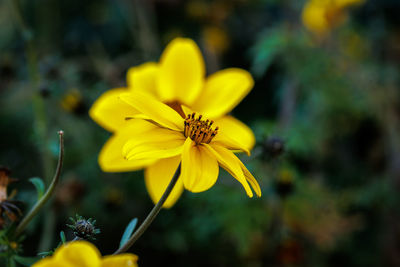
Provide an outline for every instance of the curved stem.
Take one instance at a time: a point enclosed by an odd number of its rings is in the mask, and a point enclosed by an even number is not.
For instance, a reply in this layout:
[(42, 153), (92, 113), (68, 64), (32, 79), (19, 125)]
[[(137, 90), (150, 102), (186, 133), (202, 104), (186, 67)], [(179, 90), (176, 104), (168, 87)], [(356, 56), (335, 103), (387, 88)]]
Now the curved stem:
[(141, 225), (125, 244), (113, 253), (114, 255), (122, 253), (127, 251), (137, 240), (146, 230), (155, 218), (161, 209), (164, 203), (170, 194), (176, 183), (180, 175), (181, 169), (181, 165), (180, 163), (177, 169), (168, 186), (160, 199), (153, 208)]
[(29, 212), (19, 224), (16, 229), (15, 233), (15, 237), (16, 236), (20, 235), (32, 219), (40, 210), (47, 201), (48, 201), (52, 194), (60, 178), (61, 171), (63, 163), (64, 147), (64, 134), (63, 130), (58, 132), (59, 136), (59, 154), (57, 168), (51, 183), (44, 195), (38, 201), (32, 208)]
[[(43, 179), (46, 184), (50, 184), (54, 168), (54, 161), (49, 149), (48, 126), (48, 121), (46, 111), (45, 101), (38, 93), (39, 87), (42, 79), (38, 67), (38, 55), (34, 40), (34, 32), (26, 22), (25, 22), (20, 5), (18, 0), (8, 0), (10, 11), (14, 15), (11, 17), (15, 20), (15, 25), (19, 28), (24, 44), (28, 73), (32, 91), (32, 104), (34, 120), (33, 123), (34, 131), (38, 141), (38, 148), (41, 158), (43, 173)], [(55, 210), (50, 210), (44, 215), (43, 226), (44, 230), (41, 235), (41, 240), (38, 246), (40, 251), (48, 250), (51, 242), (54, 236), (54, 232)]]

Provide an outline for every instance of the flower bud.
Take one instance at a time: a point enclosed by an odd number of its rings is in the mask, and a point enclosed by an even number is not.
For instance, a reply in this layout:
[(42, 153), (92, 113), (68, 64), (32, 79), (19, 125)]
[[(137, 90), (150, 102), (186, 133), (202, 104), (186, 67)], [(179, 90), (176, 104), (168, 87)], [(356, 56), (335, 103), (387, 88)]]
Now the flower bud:
[(79, 239), (91, 240), (95, 240), (94, 236), (100, 233), (100, 230), (95, 227), (96, 220), (91, 219), (93, 218), (86, 219), (81, 216), (77, 215), (76, 214), (76, 219), (72, 218), (69, 219), (74, 223), (71, 225), (66, 225), (69, 227), (73, 230), (74, 235)]

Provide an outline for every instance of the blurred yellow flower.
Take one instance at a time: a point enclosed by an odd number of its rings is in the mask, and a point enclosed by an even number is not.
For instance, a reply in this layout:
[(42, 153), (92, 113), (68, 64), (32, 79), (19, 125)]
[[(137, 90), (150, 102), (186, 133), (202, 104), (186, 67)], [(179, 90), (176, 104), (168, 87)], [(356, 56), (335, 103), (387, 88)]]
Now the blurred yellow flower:
[(318, 35), (326, 35), (330, 30), (339, 25), (343, 23), (347, 18), (346, 9), (353, 5), (361, 4), (366, 0), (309, 0), (305, 5), (302, 12), (302, 19), (303, 23), (308, 30)]
[[(229, 132), (229, 137), (249, 150), (254, 146), (255, 140), (253, 133), (246, 125), (231, 116), (226, 115), (247, 95), (252, 88), (254, 83), (250, 73), (244, 70), (236, 68), (231, 68), (219, 71), (205, 78), (205, 65), (199, 48), (192, 40), (184, 38), (176, 38), (167, 46), (162, 55), (159, 63), (148, 62), (128, 70), (127, 77), (128, 88), (119, 88), (108, 91), (98, 98), (91, 108), (89, 113), (92, 119), (109, 131), (114, 132), (112, 136), (103, 147), (99, 156), (99, 165), (103, 171), (116, 172), (137, 170), (146, 167), (145, 176), (146, 186), (153, 201), (157, 202), (165, 190), (181, 159), (180, 155), (146, 157), (142, 159), (130, 160), (125, 159), (122, 152), (125, 145), (133, 139), (143, 136), (143, 132), (160, 131), (157, 127), (143, 120), (129, 119), (143, 113), (119, 98), (120, 94), (128, 92), (135, 95), (140, 93), (163, 102), (172, 111), (181, 116), (182, 122), (175, 130), (181, 130), (185, 116), (182, 106), (186, 106), (212, 120), (225, 132)], [(179, 179), (174, 189), (165, 203), (163, 207), (171, 207), (182, 194), (185, 185), (183, 179)]]
[(114, 266), (123, 267), (137, 267), (137, 261), (138, 257), (133, 254), (124, 254), (101, 257), (101, 254), (95, 246), (89, 242), (85, 241), (75, 241), (66, 244), (58, 248), (55, 252), (53, 256), (45, 258), (34, 264), (33, 267), (116, 267)]
[(216, 53), (222, 53), (226, 51), (229, 46), (229, 37), (227, 33), (222, 29), (218, 27), (212, 26), (208, 26), (203, 29), (202, 33), (205, 43), (209, 49)]

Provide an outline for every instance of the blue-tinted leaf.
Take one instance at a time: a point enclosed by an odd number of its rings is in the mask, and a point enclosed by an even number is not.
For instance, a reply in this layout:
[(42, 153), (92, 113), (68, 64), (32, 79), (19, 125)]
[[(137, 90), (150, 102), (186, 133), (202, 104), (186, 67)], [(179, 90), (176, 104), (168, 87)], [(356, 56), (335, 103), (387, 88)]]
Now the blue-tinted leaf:
[(37, 191), (38, 197), (39, 200), (43, 195), (45, 191), (45, 186), (41, 178), (37, 177), (32, 177), (34, 178), (30, 178), (29, 180), (35, 187)]
[(60, 234), (60, 238), (63, 244), (67, 243), (66, 242), (66, 237), (64, 231), (61, 231)]
[(126, 228), (120, 242), (120, 247), (121, 247), (128, 241), (132, 234), (137, 224), (137, 218), (133, 218), (135, 219), (132, 219)]

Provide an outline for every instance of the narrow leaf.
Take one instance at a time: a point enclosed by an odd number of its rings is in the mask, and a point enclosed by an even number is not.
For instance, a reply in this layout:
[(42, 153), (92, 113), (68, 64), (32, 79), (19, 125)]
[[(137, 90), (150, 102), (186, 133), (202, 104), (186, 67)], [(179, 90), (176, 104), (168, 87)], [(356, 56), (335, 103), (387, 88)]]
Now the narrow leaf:
[(60, 238), (63, 244), (67, 243), (66, 242), (66, 237), (64, 231), (61, 231), (60, 234)]
[(38, 197), (39, 200), (43, 195), (45, 191), (45, 187), (43, 182), (41, 178), (37, 177), (32, 177), (34, 178), (30, 178), (29, 180), (35, 187), (37, 191)]
[(138, 221), (137, 218), (133, 218), (135, 219), (132, 219), (126, 228), (120, 242), (120, 247), (121, 247), (128, 241), (132, 234), (135, 228), (136, 228), (137, 222)]

